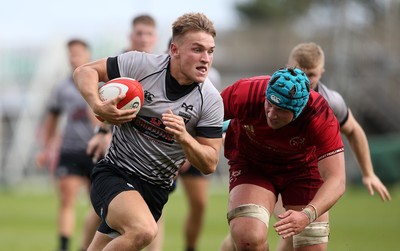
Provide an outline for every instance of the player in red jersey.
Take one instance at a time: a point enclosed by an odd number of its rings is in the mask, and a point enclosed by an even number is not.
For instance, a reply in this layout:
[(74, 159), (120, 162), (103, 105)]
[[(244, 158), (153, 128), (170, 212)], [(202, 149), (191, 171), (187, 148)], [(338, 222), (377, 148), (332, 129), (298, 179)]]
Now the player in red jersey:
[[(367, 137), (362, 127), (358, 122), (347, 105), (341, 94), (330, 88), (320, 81), (325, 71), (325, 57), (324, 52), (320, 46), (313, 42), (297, 44), (292, 50), (289, 56), (288, 63), (289, 66), (295, 66), (303, 70), (309, 79), (311, 88), (321, 94), (328, 102), (340, 124), (340, 129), (341, 133), (348, 141), (351, 149), (359, 165), (361, 171), (363, 184), (368, 190), (371, 196), (377, 193), (383, 202), (392, 200), (390, 194), (386, 187), (375, 173), (370, 153)], [(292, 251), (293, 247), (291, 238), (281, 239), (280, 240), (276, 250), (283, 251)], [(279, 215), (285, 211), (280, 202), (279, 198), (274, 210), (274, 215)]]
[(225, 119), (231, 119), (225, 138), (225, 155), (229, 161), (230, 168), (228, 218), (230, 234), (223, 243), (222, 250), (268, 250), (267, 236), (270, 214), (273, 210), (278, 195), (281, 194), (284, 206), (287, 210), (273, 227), (281, 237), (286, 238), (293, 236), (295, 250), (326, 250), (329, 232), (328, 211), (345, 192), (344, 148), (339, 129), (339, 124), (327, 102), (323, 97), (309, 87), (310, 81), (300, 69), (286, 68), (277, 71), (271, 76), (261, 76), (240, 80), (225, 89), (221, 94), (224, 101)]

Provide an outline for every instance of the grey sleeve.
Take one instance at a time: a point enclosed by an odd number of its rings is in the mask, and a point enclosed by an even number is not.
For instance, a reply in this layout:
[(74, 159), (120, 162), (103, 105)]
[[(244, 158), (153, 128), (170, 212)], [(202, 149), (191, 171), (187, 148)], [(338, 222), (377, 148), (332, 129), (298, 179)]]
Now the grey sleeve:
[(348, 117), (348, 107), (343, 98), (339, 93), (335, 91), (331, 91), (330, 96), (330, 97), (328, 100), (328, 102), (334, 113), (340, 124), (341, 125), (342, 125), (347, 121)]
[(61, 94), (63, 90), (62, 88), (62, 84), (59, 84), (53, 88), (49, 97), (49, 99), (47, 105), (47, 111), (58, 114), (62, 112), (63, 109), (61, 99)]
[(133, 52), (127, 52), (115, 57), (111, 57), (107, 58), (107, 72), (109, 80), (114, 79), (120, 77), (129, 77), (133, 78), (133, 76), (135, 73), (134, 68), (135, 70), (134, 64), (137, 53)]
[(141, 57), (142, 53), (134, 51), (130, 51), (120, 55), (117, 58), (118, 65), (119, 71), (121, 77), (128, 77), (136, 79), (137, 71), (140, 66), (143, 65), (143, 60), (140, 60), (144, 57)]
[(223, 113), (224, 115), (223, 106), (223, 102), (221, 97), (218, 92), (214, 92), (207, 95), (204, 99), (204, 104), (201, 117), (196, 129), (197, 132), (204, 132), (208, 131), (210, 135), (202, 135), (209, 137), (222, 137), (222, 133)]

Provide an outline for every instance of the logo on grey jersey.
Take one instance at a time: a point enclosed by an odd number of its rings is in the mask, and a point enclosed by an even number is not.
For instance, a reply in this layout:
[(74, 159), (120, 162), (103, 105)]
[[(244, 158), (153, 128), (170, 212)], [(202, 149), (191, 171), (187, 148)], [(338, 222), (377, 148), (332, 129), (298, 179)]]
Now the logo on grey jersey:
[(186, 125), (189, 122), (192, 116), (190, 113), (191, 112), (192, 112), (194, 107), (192, 106), (194, 105), (188, 105), (185, 103), (184, 103), (180, 106), (186, 110), (184, 111), (179, 111), (179, 117), (180, 115), (183, 119)]
[(193, 105), (188, 105), (185, 103), (183, 103), (181, 107), (183, 107), (187, 113), (188, 110), (192, 111), (193, 109)]

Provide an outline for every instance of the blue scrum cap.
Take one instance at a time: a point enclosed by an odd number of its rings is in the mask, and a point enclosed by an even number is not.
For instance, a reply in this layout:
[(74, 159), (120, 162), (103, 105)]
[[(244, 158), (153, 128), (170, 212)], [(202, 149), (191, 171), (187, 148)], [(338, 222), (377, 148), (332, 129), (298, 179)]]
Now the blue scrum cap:
[(297, 68), (282, 68), (274, 73), (271, 77), (266, 91), (266, 98), (273, 104), (281, 108), (289, 110), (293, 112), (294, 116), (293, 120), (297, 118), (300, 114), (308, 102), (310, 90), (310, 82), (305, 73)]

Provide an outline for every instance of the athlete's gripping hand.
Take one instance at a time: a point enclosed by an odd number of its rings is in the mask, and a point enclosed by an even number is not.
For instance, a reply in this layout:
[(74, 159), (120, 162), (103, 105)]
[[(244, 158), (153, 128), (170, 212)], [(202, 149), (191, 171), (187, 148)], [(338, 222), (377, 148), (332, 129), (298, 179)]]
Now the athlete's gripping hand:
[(117, 97), (113, 99), (104, 101), (100, 102), (102, 103), (97, 103), (93, 108), (93, 112), (111, 124), (118, 125), (128, 122), (136, 118), (136, 114), (135, 113), (137, 109), (118, 109), (117, 106), (118, 103), (125, 98), (125, 94), (122, 94)]
[(278, 216), (280, 220), (274, 224), (275, 231), (284, 239), (292, 236), (298, 234), (303, 231), (306, 226), (310, 224), (310, 221), (306, 214), (300, 211), (289, 210), (279, 215)]
[(182, 117), (174, 114), (170, 109), (167, 113), (162, 114), (162, 119), (165, 126), (166, 131), (174, 135), (175, 139), (180, 143), (184, 141), (185, 139), (189, 134), (186, 130), (186, 127), (184, 121)]

